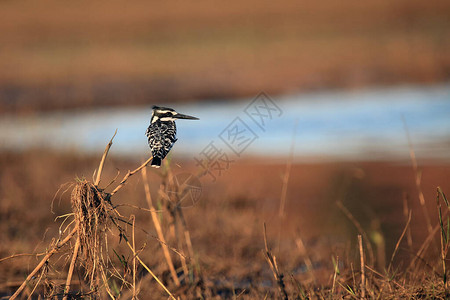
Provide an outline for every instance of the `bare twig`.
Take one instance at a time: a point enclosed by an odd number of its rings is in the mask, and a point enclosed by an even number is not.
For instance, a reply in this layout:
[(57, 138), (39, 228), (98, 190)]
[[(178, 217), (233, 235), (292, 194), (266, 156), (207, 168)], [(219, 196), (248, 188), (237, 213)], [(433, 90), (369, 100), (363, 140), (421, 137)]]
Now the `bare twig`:
[(94, 181), (94, 185), (97, 186), (98, 186), (101, 179), (101, 176), (104, 164), (110, 148), (112, 145), (113, 140), (117, 133), (117, 129), (116, 129), (114, 134), (105, 148), (97, 173), (96, 180)]
[(68, 298), (67, 296), (70, 290), (70, 286), (73, 272), (74, 268), (77, 258), (80, 245), (80, 240), (79, 236), (78, 236), (75, 243), (74, 250), (68, 273), (68, 274), (64, 291), (64, 296), (63, 300), (67, 300)]
[(11, 259), (19, 257), (28, 256), (41, 256), (46, 254), (45, 252), (43, 253), (31, 253), (15, 254), (11, 255), (7, 257), (1, 258), (0, 261), (1, 262)]
[(60, 247), (61, 247), (69, 241), (77, 231), (77, 227), (74, 227), (72, 231), (68, 234), (64, 240), (54, 246), (45, 256), (35, 268), (27, 277), (26, 279), (11, 297), (10, 300), (12, 300), (16, 299), (19, 294), (20, 294), (27, 284), (33, 277), (42, 267), (49, 258), (58, 251)]
[(138, 206), (126, 203), (124, 203), (120, 204), (114, 205), (114, 208), (123, 207), (128, 207), (133, 208), (139, 210), (150, 212), (160, 213), (164, 211), (165, 210), (160, 210), (154, 209), (154, 210)]
[(124, 177), (120, 183), (110, 194), (111, 196), (113, 195), (124, 186), (128, 178), (133, 175), (137, 172), (146, 167), (151, 160), (152, 160), (153, 156), (150, 156), (143, 164), (134, 170), (132, 171), (128, 171), (128, 172)]

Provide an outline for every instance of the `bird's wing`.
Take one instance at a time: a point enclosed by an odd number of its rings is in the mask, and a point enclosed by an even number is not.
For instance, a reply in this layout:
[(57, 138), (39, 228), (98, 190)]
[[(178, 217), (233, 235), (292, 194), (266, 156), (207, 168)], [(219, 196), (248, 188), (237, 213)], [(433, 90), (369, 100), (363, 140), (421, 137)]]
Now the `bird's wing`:
[(152, 151), (153, 156), (159, 158), (164, 159), (176, 141), (176, 128), (175, 124), (168, 124), (157, 122), (153, 123), (155, 124), (151, 124), (147, 130), (148, 142), (150, 147)]

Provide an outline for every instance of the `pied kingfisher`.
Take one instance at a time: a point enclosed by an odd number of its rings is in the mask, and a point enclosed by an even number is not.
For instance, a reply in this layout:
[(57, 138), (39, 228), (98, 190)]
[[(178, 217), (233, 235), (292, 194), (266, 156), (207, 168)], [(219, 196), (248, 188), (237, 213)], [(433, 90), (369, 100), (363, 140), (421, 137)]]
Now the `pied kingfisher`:
[(163, 159), (164, 159), (174, 144), (177, 140), (176, 135), (176, 128), (175, 119), (183, 119), (200, 120), (197, 118), (192, 116), (181, 114), (170, 108), (153, 106), (153, 111), (149, 127), (146, 131), (146, 133), (153, 157), (151, 164), (152, 167), (159, 168)]

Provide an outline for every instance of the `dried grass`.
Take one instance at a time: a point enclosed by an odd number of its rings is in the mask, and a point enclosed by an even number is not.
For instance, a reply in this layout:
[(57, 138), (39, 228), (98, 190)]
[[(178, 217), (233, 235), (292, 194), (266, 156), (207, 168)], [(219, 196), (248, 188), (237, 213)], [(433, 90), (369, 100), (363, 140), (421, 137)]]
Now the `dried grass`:
[[(356, 255), (341, 256), (333, 255), (333, 268), (329, 273), (329, 281), (325, 284), (318, 279), (316, 265), (317, 259), (304, 241), (297, 237), (296, 244), (299, 259), (306, 264), (306, 280), (302, 280), (285, 262), (290, 259), (284, 252), (279, 250), (276, 256), (269, 247), (265, 226), (258, 245), (253, 246), (263, 251), (264, 259), (248, 255), (253, 265), (258, 265), (249, 286), (236, 287), (232, 281), (215, 281), (206, 275), (205, 268), (222, 262), (214, 261), (207, 263), (208, 257), (202, 256), (195, 250), (184, 212), (178, 200), (186, 193), (182, 185), (177, 193), (169, 198), (165, 192), (171, 173), (167, 165), (162, 175), (162, 181), (156, 203), (153, 202), (145, 169), (149, 159), (133, 171), (128, 171), (120, 182), (111, 187), (111, 194), (99, 187), (103, 166), (111, 144), (108, 145), (102, 158), (94, 183), (84, 179), (75, 181), (70, 198), (72, 213), (66, 215), (67, 221), (61, 225), (61, 233), (48, 246), (42, 258), (11, 298), (15, 299), (24, 295), (31, 297), (38, 294), (50, 298), (135, 299), (153, 294), (153, 298), (189, 299), (194, 298), (216, 298), (251, 299), (258, 298), (309, 299), (315, 298), (324, 299), (395, 299), (399, 298), (420, 299), (429, 298), (448, 299), (448, 254), (450, 247), (450, 207), (442, 188), (437, 190), (438, 223), (424, 241), (412, 260), (410, 268), (401, 268), (394, 259), (402, 249), (401, 243), (409, 233), (413, 215), (409, 209), (403, 230), (397, 242), (387, 270), (377, 269), (377, 258), (371, 254), (371, 242), (355, 215), (338, 200), (338, 206), (359, 231), (358, 243), (353, 250)], [(113, 198), (125, 185), (131, 176), (142, 170), (143, 186), (149, 209), (134, 207), (150, 218), (157, 234), (153, 249), (163, 249), (156, 259), (156, 253), (148, 254), (150, 247), (139, 232), (151, 236), (140, 226), (141, 220), (132, 214), (122, 216), (113, 204)], [(425, 255), (427, 248), (431, 247), (439, 231), (441, 241), (439, 257), (434, 261)], [(272, 275), (274, 280), (272, 286), (262, 283), (266, 275)], [(284, 215), (274, 208), (274, 214), (289, 221), (289, 214)], [(233, 225), (240, 228), (239, 216), (233, 216)], [(241, 247), (238, 241), (231, 241), (231, 249)], [(121, 240), (122, 244), (111, 244), (112, 239)], [(64, 260), (65, 264), (61, 267), (58, 260)], [(206, 221), (211, 220), (211, 216), (204, 216)], [(55, 277), (55, 268), (60, 274)], [(14, 258), (10, 256), (0, 261)], [(221, 243), (225, 236), (218, 239)]]
[(76, 183), (71, 195), (71, 203), (78, 235), (83, 264), (86, 271), (85, 275), (89, 280), (91, 289), (98, 289), (97, 282), (95, 279), (96, 272), (104, 273), (107, 268), (107, 262), (104, 255), (109, 251), (103, 247), (107, 245), (105, 240), (107, 230), (110, 225), (111, 218), (116, 217), (111, 204), (105, 200), (109, 196), (98, 190), (97, 187), (85, 180)]

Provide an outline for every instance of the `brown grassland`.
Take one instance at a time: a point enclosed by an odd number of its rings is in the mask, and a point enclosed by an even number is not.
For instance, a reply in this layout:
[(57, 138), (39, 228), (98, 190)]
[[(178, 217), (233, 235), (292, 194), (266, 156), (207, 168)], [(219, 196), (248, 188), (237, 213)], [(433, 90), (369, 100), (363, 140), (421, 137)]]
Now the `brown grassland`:
[[(74, 265), (69, 297), (118, 298), (169, 299), (162, 285), (176, 298), (185, 299), (200, 298), (261, 299), (265, 298), (314, 299), (368, 298), (373, 299), (444, 299), (449, 296), (444, 274), (449, 272), (442, 266), (447, 264), (449, 210), (442, 198), (449, 191), (450, 165), (430, 163), (420, 165), (418, 173), (407, 163), (357, 162), (293, 164), (287, 182), (286, 197), (282, 195), (287, 166), (283, 164), (268, 164), (263, 161), (241, 161), (231, 167), (213, 182), (209, 176), (201, 177), (202, 195), (195, 203), (177, 208), (173, 201), (167, 201), (160, 187), (167, 183), (166, 170), (147, 169), (147, 180), (138, 172), (128, 178), (126, 185), (113, 192), (128, 170), (136, 168), (143, 162), (114, 158), (113, 146), (104, 168), (99, 187), (105, 187), (116, 177), (115, 182), (100, 193), (104, 196), (113, 194), (109, 199), (117, 212), (105, 202), (94, 197), (96, 209), (102, 203), (104, 210), (95, 210), (94, 217), (80, 218), (88, 223), (80, 237), (87, 237)], [(100, 158), (34, 151), (20, 154), (6, 153), (1, 156), (0, 187), (1, 210), (0, 235), (0, 290), (5, 296), (13, 293), (47, 253), (55, 252), (24, 286), (23, 295), (39, 294), (48, 297), (62, 297), (76, 243), (75, 237), (61, 247), (55, 248), (56, 239), (63, 240), (74, 227), (72, 214), (62, 226), (63, 216), (72, 212), (81, 213), (74, 205), (74, 195), (87, 186), (95, 186), (93, 171), (98, 165)], [(171, 172), (197, 172), (189, 161), (171, 165)], [(154, 208), (152, 216), (145, 188), (147, 182)], [(441, 187), (440, 206), (436, 205), (437, 186)], [(94, 221), (105, 227), (94, 235)], [(420, 202), (420, 191), (425, 199), (426, 218)], [(284, 214), (279, 215), (282, 198), (285, 202)], [(419, 189), (415, 182), (417, 173), (421, 176)], [(148, 272), (147, 268), (160, 280), (159, 285)], [(438, 207), (441, 211), (443, 223), (439, 226)], [(110, 221), (101, 221), (102, 217), (112, 216)], [(266, 227), (267, 249), (263, 229), (264, 223)], [(430, 221), (431, 233), (427, 229), (427, 217)], [(101, 258), (93, 259), (96, 249)], [(161, 228), (159, 232), (155, 226), (155, 218)], [(173, 269), (169, 267), (167, 255), (172, 262)], [(357, 236), (362, 235), (360, 248)], [(14, 254), (27, 255), (8, 258)], [(275, 261), (277, 268), (270, 268)], [(361, 262), (360, 249), (364, 254)]]

